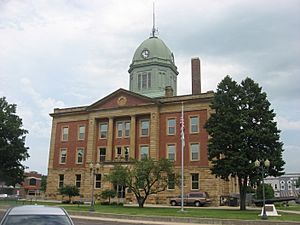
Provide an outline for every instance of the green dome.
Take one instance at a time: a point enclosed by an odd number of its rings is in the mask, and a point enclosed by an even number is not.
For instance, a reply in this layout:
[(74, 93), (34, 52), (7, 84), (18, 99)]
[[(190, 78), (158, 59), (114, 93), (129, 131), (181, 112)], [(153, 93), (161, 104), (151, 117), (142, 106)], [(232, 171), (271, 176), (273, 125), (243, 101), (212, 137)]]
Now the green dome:
[(170, 61), (174, 64), (174, 58), (173, 54), (163, 41), (157, 37), (150, 37), (141, 43), (139, 47), (136, 50), (134, 54), (133, 61), (137, 61), (150, 59), (157, 58)]

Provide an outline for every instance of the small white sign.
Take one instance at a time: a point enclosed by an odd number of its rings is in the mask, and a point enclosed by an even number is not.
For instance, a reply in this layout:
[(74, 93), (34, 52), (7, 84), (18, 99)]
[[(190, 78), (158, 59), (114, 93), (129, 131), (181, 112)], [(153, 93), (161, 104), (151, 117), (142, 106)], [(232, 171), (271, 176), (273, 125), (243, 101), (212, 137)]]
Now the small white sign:
[[(280, 216), (277, 212), (277, 211), (274, 204), (265, 204), (266, 214), (268, 216)], [(264, 215), (263, 214), (263, 206), (261, 212), (260, 216)]]

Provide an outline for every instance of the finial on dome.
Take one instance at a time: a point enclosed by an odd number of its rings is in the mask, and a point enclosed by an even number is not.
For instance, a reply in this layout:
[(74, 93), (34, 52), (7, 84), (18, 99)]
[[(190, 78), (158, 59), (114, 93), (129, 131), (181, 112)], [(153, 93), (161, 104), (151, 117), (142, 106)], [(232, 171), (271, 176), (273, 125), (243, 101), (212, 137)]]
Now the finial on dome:
[(158, 30), (159, 29), (155, 28), (155, 4), (153, 1), (153, 27), (152, 28), (151, 37), (156, 37), (157, 32), (158, 34)]

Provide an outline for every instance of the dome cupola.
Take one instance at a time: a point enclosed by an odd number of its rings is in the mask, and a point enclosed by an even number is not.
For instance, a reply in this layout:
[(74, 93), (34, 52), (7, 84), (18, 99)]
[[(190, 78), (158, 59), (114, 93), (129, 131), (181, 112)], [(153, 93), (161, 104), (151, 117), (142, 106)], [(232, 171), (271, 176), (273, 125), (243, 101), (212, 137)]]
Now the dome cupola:
[(177, 91), (177, 77), (178, 73), (177, 68), (174, 61), (174, 55), (164, 42), (159, 38), (158, 38), (153, 31), (153, 35), (149, 38), (143, 41), (138, 47), (135, 52), (131, 63), (128, 71), (130, 74), (130, 91), (131, 91), (151, 97), (160, 97), (165, 95), (165, 87), (171, 86), (175, 95)]

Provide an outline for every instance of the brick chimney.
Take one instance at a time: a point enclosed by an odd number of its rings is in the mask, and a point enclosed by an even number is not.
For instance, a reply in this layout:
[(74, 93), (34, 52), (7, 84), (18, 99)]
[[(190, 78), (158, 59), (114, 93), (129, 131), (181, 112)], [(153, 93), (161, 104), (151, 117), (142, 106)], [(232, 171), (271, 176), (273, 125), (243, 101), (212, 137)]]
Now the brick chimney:
[(191, 60), (191, 64), (192, 82), (192, 95), (202, 94), (201, 93), (201, 75), (200, 64), (200, 60), (197, 56), (197, 58), (192, 58)]
[(173, 88), (170, 86), (166, 86), (165, 89), (165, 97), (173, 97)]

